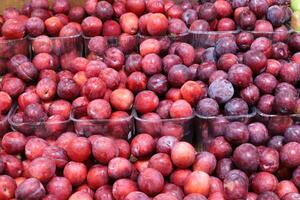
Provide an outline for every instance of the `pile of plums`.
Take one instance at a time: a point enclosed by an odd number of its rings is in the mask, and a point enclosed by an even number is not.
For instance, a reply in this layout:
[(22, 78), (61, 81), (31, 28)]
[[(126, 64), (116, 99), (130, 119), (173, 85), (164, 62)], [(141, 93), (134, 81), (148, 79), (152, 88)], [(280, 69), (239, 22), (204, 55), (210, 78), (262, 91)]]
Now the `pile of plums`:
[(197, 79), (205, 83), (207, 87), (207, 98), (201, 99), (198, 103), (196, 109), (198, 114), (205, 116), (216, 116), (220, 114), (231, 115), (244, 115), (248, 114), (250, 110), (249, 106), (256, 106), (262, 113), (269, 114), (299, 114), (299, 95), (297, 91), (297, 86), (300, 75), (299, 55), (300, 45), (300, 38), (298, 33), (281, 32), (280, 34), (275, 33), (271, 34), (261, 34), (246, 32), (241, 32), (237, 34), (224, 35), (217, 39), (216, 46), (205, 49), (200, 47), (195, 49), (198, 62), (197, 75)]
[[(216, 166), (216, 160), (213, 154), (204, 151), (197, 156), (195, 150), (189, 143), (178, 141), (174, 136), (164, 136), (157, 141), (151, 136), (147, 134), (141, 134), (135, 137), (130, 144), (125, 140), (94, 135), (87, 138), (78, 136), (71, 132), (65, 132), (55, 140), (46, 140), (36, 137), (25, 137), (21, 132), (10, 132), (5, 134), (1, 142), (2, 149), (0, 157), (1, 170), (0, 183), (1, 187), (0, 193), (4, 200), (13, 198), (20, 199), (79, 199), (83, 200), (90, 199), (114, 199), (118, 200), (129, 199), (172, 199), (191, 199), (195, 198), (206, 199), (206, 196), (219, 192), (223, 192), (220, 179), (210, 176)], [(215, 185), (213, 189), (209, 189), (212, 182)], [(207, 158), (210, 163), (203, 163)], [(232, 178), (228, 177), (228, 181), (234, 181)], [(169, 177), (169, 181), (165, 181), (165, 177)], [(136, 159), (130, 158), (131, 154)]]
[[(299, 199), (298, 189), (299, 185), (299, 171), (300, 160), (297, 156), (300, 150), (300, 143), (296, 142), (293, 135), (300, 130), (297, 124), (286, 129), (285, 136), (290, 139), (284, 143), (272, 139), (267, 146), (254, 146), (253, 144), (235, 140), (228, 142), (221, 135), (212, 143), (207, 151), (196, 153), (195, 149), (188, 142), (181, 142), (173, 136), (163, 136), (157, 140), (148, 134), (140, 134), (133, 138), (130, 144), (125, 140), (96, 135), (88, 137), (81, 137), (72, 132), (66, 132), (62, 134), (55, 140), (49, 139), (45, 140), (34, 136), (28, 137), (19, 132), (9, 132), (4, 135), (1, 142), (0, 169), (0, 194), (3, 199), (55, 199), (88, 200), (92, 199), (101, 200), (107, 199), (116, 200), (147, 200), (152, 198), (156, 200), (191, 200), (254, 199), (295, 200)], [(263, 131), (262, 126), (257, 122), (248, 124), (249, 131), (255, 134), (257, 130)], [(241, 129), (234, 128), (233, 124), (238, 122), (232, 122), (232, 132), (237, 132)], [(231, 148), (231, 144), (237, 148)]]
[(201, 0), (197, 2), (187, 0), (177, 3), (171, 0), (86, 0), (83, 6), (72, 6), (68, 0), (32, 0), (21, 9), (7, 8), (0, 17), (0, 72), (2, 76), (0, 86), (0, 199), (49, 200), (217, 200), (300, 200), (300, 127), (299, 123), (300, 105), (299, 91), (300, 69), (300, 34), (289, 30), (288, 23), (292, 15), (288, 0)]

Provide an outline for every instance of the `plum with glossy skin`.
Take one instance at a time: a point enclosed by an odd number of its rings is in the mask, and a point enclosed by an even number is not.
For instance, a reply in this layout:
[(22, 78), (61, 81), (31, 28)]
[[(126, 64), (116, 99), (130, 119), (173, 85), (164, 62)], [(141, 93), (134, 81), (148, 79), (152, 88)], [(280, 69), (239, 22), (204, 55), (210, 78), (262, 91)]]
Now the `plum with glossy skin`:
[(137, 183), (129, 179), (119, 179), (113, 184), (112, 191), (113, 196), (115, 199), (116, 200), (124, 200), (126, 196), (132, 192), (138, 191)]
[(112, 106), (113, 107), (117, 110), (124, 111), (129, 111), (131, 108), (133, 104), (134, 97), (131, 91), (126, 89), (117, 89), (112, 92), (110, 96), (110, 102)]
[(242, 10), (240, 14), (239, 13), (237, 21), (240, 27), (245, 30), (253, 30), (255, 26), (256, 19), (257, 19), (255, 14), (249, 9), (246, 9)]
[(97, 200), (112, 200), (114, 199), (112, 193), (112, 187), (108, 185), (104, 185), (104, 186), (98, 188), (95, 193), (94, 198)]
[(182, 60), (184, 65), (189, 66), (193, 64), (195, 57), (195, 51), (192, 45), (191, 45), (187, 43), (181, 42), (176, 46), (175, 51), (174, 53), (179, 56)]
[(16, 19), (9, 19), (7, 20), (6, 20), (4, 24), (3, 24), (1, 28), (2, 32), (2, 34), (5, 38), (10, 39), (20, 39), (24, 37), (25, 33), (25, 25), (21, 22)]
[(244, 64), (248, 66), (252, 69), (254, 73), (258, 73), (266, 67), (267, 63), (267, 59), (265, 55), (261, 52), (260, 51), (250, 50), (245, 53), (243, 57)]
[(95, 12), (96, 16), (100, 18), (100, 19), (104, 21), (110, 19), (112, 16), (114, 12), (112, 6), (109, 2), (104, 1), (100, 1), (99, 3), (98, 1), (96, 8), (95, 7)]
[(207, 21), (213, 21), (217, 16), (216, 8), (215, 7), (213, 3), (206, 2), (208, 3), (205, 3), (201, 6), (199, 10), (199, 14), (198, 14), (200, 19), (203, 19)]
[(276, 77), (268, 73), (261, 73), (255, 78), (254, 83), (260, 90), (262, 93), (267, 94), (271, 94), (276, 87), (278, 83)]
[(176, 143), (178, 142), (178, 139), (176, 137), (172, 136), (163, 136), (159, 138), (156, 144), (156, 151), (159, 153), (165, 153), (170, 155), (171, 151)]
[(289, 58), (291, 53), (290, 53), (288, 45), (282, 42), (278, 42), (272, 45), (273, 56), (271, 56), (275, 59), (279, 59), (277, 60), (284, 59), (288, 59), (288, 56)]
[(113, 20), (106, 20), (103, 24), (102, 35), (105, 36), (110, 36), (108, 37), (115, 36), (120, 36), (121, 34), (121, 27), (117, 21)]
[(231, 159), (227, 158), (222, 158), (224, 159), (219, 160), (216, 167), (216, 173), (218, 177), (222, 180), (223, 180), (228, 172), (232, 170), (234, 166), (233, 167), (233, 163)]
[(225, 103), (232, 98), (233, 94), (234, 94), (234, 90), (233, 86), (230, 82), (225, 79), (220, 79), (213, 81), (210, 85), (208, 89), (208, 95), (212, 98), (216, 100), (219, 104)]
[(1, 143), (1, 145), (4, 151), (9, 154), (17, 154), (22, 152), (23, 151), (24, 151), (26, 143), (27, 142), (25, 137), (22, 133), (18, 132), (7, 132), (3, 137)]
[(249, 139), (250, 143), (254, 144), (255, 145), (262, 145), (266, 143), (269, 139), (269, 134), (267, 129), (264, 124), (263, 124), (259, 122), (255, 122), (248, 125), (249, 135)]
[(182, 36), (183, 36), (188, 33), (188, 29), (184, 22), (180, 19), (174, 19), (176, 18), (169, 20), (168, 32), (172, 35), (181, 37)]
[(68, 160), (67, 152), (62, 148), (57, 146), (46, 146), (44, 150), (42, 156), (47, 158), (52, 159), (55, 161), (56, 165), (57, 168), (61, 168), (65, 166), (67, 164)]
[(145, 193), (137, 191), (133, 192), (132, 192), (127, 195), (124, 200), (150, 200), (150, 199)]
[(131, 175), (132, 171), (132, 165), (129, 160), (120, 157), (116, 157), (111, 160), (108, 165), (108, 175), (112, 178), (116, 180), (118, 179), (127, 178)]
[(49, 194), (53, 194), (53, 195), (62, 199), (62, 200), (66, 200), (67, 199), (71, 196), (72, 192), (72, 186), (68, 179), (64, 177), (54, 177), (48, 182), (47, 187), (47, 191)]
[(204, 151), (197, 154), (195, 163), (193, 165), (193, 170), (196, 171), (202, 171), (210, 175), (212, 174), (216, 167), (217, 163), (216, 159), (214, 155), (208, 152)]
[(99, 120), (103, 119), (107, 119), (110, 118), (112, 111), (110, 104), (105, 100), (101, 99), (97, 99), (90, 102), (87, 107), (87, 114), (94, 119)]
[(233, 170), (229, 172), (228, 172), (224, 180), (224, 191), (226, 199), (236, 199), (245, 198), (247, 195), (248, 191), (249, 181), (247, 175), (243, 172), (239, 170)]
[(100, 56), (104, 54), (105, 50), (108, 48), (108, 44), (107, 39), (101, 36), (94, 36), (96, 37), (92, 37), (88, 43), (88, 48), (90, 51), (95, 53)]
[(63, 27), (63, 25), (59, 18), (54, 16), (55, 17), (51, 17), (44, 21), (45, 25), (47, 31), (49, 35), (54, 36), (58, 36), (58, 35), (60, 31)]
[(134, 156), (138, 158), (146, 157), (147, 156), (154, 152), (155, 148), (155, 141), (151, 135), (145, 134), (140, 134), (133, 138), (133, 139), (131, 143), (131, 152), (133, 155)]
[(232, 153), (232, 149), (231, 145), (227, 142), (223, 136), (218, 136), (220, 137), (217, 137), (211, 141), (208, 147), (208, 150), (209, 152), (214, 154), (217, 159), (221, 159), (227, 157), (229, 157)]
[(156, 170), (151, 168), (148, 168), (141, 172), (138, 178), (138, 185), (140, 190), (146, 194), (150, 196), (154, 196), (162, 191), (164, 186), (164, 179), (162, 175), (159, 171)]
[(117, 48), (113, 47), (109, 48), (105, 51), (104, 59), (104, 61), (107, 65), (107, 66), (116, 70), (120, 70), (124, 64), (125, 62), (125, 58), (123, 52)]
[(162, 70), (162, 63), (160, 58), (157, 54), (151, 53), (146, 55), (145, 55), (142, 60), (142, 68), (143, 72), (147, 75), (153, 75), (161, 72)]
[(158, 171), (164, 176), (166, 176), (170, 175), (173, 170), (173, 167), (171, 159), (169, 155), (167, 154), (161, 153), (157, 153), (150, 158), (148, 166), (150, 168), (156, 169)]
[(3, 114), (8, 112), (12, 105), (12, 100), (9, 94), (5, 92), (1, 91), (0, 92), (0, 113), (4, 113)]
[(104, 166), (97, 164), (98, 165), (93, 165), (89, 170), (87, 174), (87, 183), (90, 188), (95, 190), (101, 187), (107, 185), (109, 181), (108, 168), (105, 166)]
[(140, 92), (146, 89), (147, 85), (147, 78), (145, 74), (141, 72), (134, 72), (128, 76), (126, 84), (126, 87), (130, 90), (135, 93)]
[(137, 112), (142, 113), (146, 113), (154, 111), (157, 107), (159, 103), (159, 100), (157, 96), (154, 92), (150, 91), (143, 91), (139, 93), (138, 93), (135, 98), (134, 106), (137, 111)]
[(171, 152), (171, 157), (173, 164), (180, 168), (186, 168), (190, 166), (194, 163), (196, 157), (195, 154), (195, 149), (189, 143), (183, 142), (179, 142), (175, 144)]
[(224, 109), (225, 114), (229, 116), (240, 115), (247, 115), (249, 111), (249, 108), (247, 104), (243, 99), (239, 98), (233, 98), (225, 104)]
[(260, 98), (260, 94), (259, 90), (257, 86), (253, 84), (252, 84), (247, 87), (241, 90), (240, 93), (241, 98), (248, 104), (251, 105), (255, 105), (258, 101)]
[(45, 27), (43, 20), (39, 19), (41, 18), (36, 17), (32, 17), (28, 19), (25, 26), (27, 33), (32, 37), (36, 37), (42, 35), (44, 33)]
[(190, 69), (186, 66), (182, 64), (178, 64), (171, 67), (171, 68), (168, 73), (168, 80), (170, 84), (176, 87), (180, 87), (186, 82), (192, 79), (192, 75)]
[(48, 145), (48, 143), (44, 140), (40, 138), (30, 138), (27, 142), (25, 146), (25, 154), (28, 160), (34, 160), (36, 158), (41, 157), (44, 151), (44, 150)]
[(276, 177), (273, 174), (265, 172), (260, 172), (256, 174), (255, 174), (252, 180), (251, 181), (251, 186), (253, 191), (258, 194), (268, 191), (275, 191), (276, 187), (277, 187), (278, 181)]
[(173, 118), (189, 118), (189, 117), (193, 116), (193, 110), (191, 106), (186, 100), (180, 100), (182, 99), (175, 101), (170, 108), (170, 117)]
[(131, 34), (132, 35), (136, 33), (137, 33), (138, 29), (138, 16), (131, 12), (128, 12), (121, 15), (120, 19), (120, 23), (122, 31), (125, 33)]
[(56, 167), (54, 160), (47, 158), (40, 157), (33, 160), (29, 165), (29, 172), (31, 176), (31, 177), (36, 178), (43, 183), (46, 182), (47, 182), (55, 175)]
[(24, 168), (23, 163), (17, 157), (7, 154), (3, 154), (0, 158), (3, 161), (4, 165), (4, 174), (5, 174), (13, 178), (16, 178), (21, 176), (23, 172)]
[(146, 6), (146, 4), (144, 0), (140, 0), (136, 1), (134, 0), (133, 0), (126, 1), (126, 5), (125, 3), (126, 9), (127, 11), (132, 12), (139, 16), (143, 14), (145, 10)]
[(27, 122), (39, 122), (46, 121), (48, 117), (47, 114), (41, 105), (37, 103), (32, 103), (34, 104), (29, 104), (29, 105), (25, 107), (24, 112), (24, 120)]
[(281, 79), (286, 82), (291, 84), (295, 84), (297, 81), (297, 77), (299, 77), (300, 73), (300, 68), (299, 64), (298, 64), (291, 62), (292, 63), (287, 63), (283, 64), (280, 70), (279, 74)]
[(251, 172), (256, 171), (259, 165), (259, 155), (257, 149), (254, 145), (247, 143), (245, 143), (236, 148), (233, 154), (233, 161), (236, 166), (241, 169), (245, 171)]
[(45, 195), (46, 197), (46, 193), (45, 189), (40, 181), (34, 178), (30, 178), (28, 179), (27, 179), (18, 186), (16, 190), (15, 195), (16, 199), (42, 199)]
[(235, 64), (229, 69), (228, 74), (228, 80), (234, 85), (239, 87), (244, 88), (248, 86), (249, 86), (253, 79), (252, 78), (252, 71), (248, 66), (241, 64)]
[(293, 184), (294, 183), (288, 180), (284, 180), (284, 181), (279, 182), (275, 191), (276, 194), (281, 198), (287, 194), (290, 193), (294, 192), (298, 193), (298, 191), (297, 187)]
[(206, 95), (206, 89), (201, 85), (194, 81), (187, 81), (187, 82), (183, 84), (180, 90), (183, 98), (184, 99), (192, 105), (194, 105), (201, 99)]
[(0, 184), (1, 188), (0, 193), (0, 197), (3, 199), (12, 199), (15, 195), (15, 191), (17, 187), (17, 185), (14, 179), (9, 176), (5, 175), (1, 175), (0, 178)]
[(225, 130), (224, 137), (225, 137), (227, 141), (233, 144), (239, 145), (244, 143), (248, 142), (250, 133), (248, 128), (244, 123), (237, 121), (227, 124)]
[(295, 109), (297, 100), (297, 96), (294, 95), (296, 94), (288, 93), (285, 91), (281, 91), (276, 94), (274, 100), (274, 109), (277, 113), (284, 114), (293, 113), (293, 112)]
[(99, 78), (95, 77), (91, 77), (93, 78), (88, 79), (86, 83), (83, 86), (81, 90), (81, 94), (84, 96), (85, 96), (91, 100), (92, 100), (96, 99), (101, 98), (104, 96), (106, 89), (106, 85), (104, 81)]
[(207, 173), (200, 171), (195, 171), (191, 173), (187, 178), (184, 185), (184, 190), (186, 194), (190, 194), (195, 193), (201, 194), (205, 196), (208, 196), (210, 189), (211, 180), (209, 175)]
[(25, 84), (21, 79), (13, 77), (11, 77), (5, 80), (2, 80), (2, 91), (6, 92), (8, 95), (12, 97), (12, 98), (17, 97), (23, 93), (25, 89)]
[(300, 199), (300, 194), (295, 192), (292, 192), (288, 193), (282, 197), (282, 200), (296, 200)]
[(65, 79), (60, 80), (57, 86), (57, 92), (58, 96), (62, 98), (63, 99), (69, 100), (73, 100), (78, 96), (80, 92), (80, 88), (79, 87), (74, 80), (65, 78)]
[(272, 24), (272, 25), (277, 27), (282, 25), (290, 18), (286, 18), (286, 14), (284, 8), (280, 6), (276, 5), (272, 5), (274, 6), (269, 7), (267, 11), (266, 17)]
[[(87, 139), (83, 137), (78, 137), (76, 138), (70, 142), (67, 148), (67, 153), (69, 158), (73, 161), (78, 162), (82, 162), (86, 161), (89, 157), (91, 153), (91, 145), (88, 139)], [(77, 150), (80, 149), (80, 151)]]
[(268, 58), (272, 56), (272, 41), (269, 39), (265, 37), (258, 37), (260, 38), (256, 38), (251, 45), (251, 48), (250, 49), (255, 51), (259, 51), (261, 52)]
[(100, 34), (102, 31), (102, 21), (98, 18), (93, 16), (89, 16), (82, 21), (81, 25), (83, 33), (86, 36), (91, 37), (100, 35)]
[(65, 167), (63, 171), (63, 173), (64, 177), (68, 179), (73, 186), (77, 186), (81, 184), (86, 180), (87, 174), (87, 167), (82, 163), (75, 162), (71, 161)]
[(166, 76), (162, 74), (154, 74), (154, 75), (150, 77), (147, 84), (147, 88), (152, 91), (160, 95), (164, 94), (168, 89), (168, 81)]
[(99, 162), (103, 164), (108, 164), (111, 159), (118, 156), (119, 152), (119, 151), (116, 145), (113, 140), (113, 139), (106, 137), (99, 137), (93, 142), (92, 143), (92, 153), (95, 159)]
[(68, 17), (71, 20), (69, 21), (80, 23), (82, 22), (84, 17), (85, 17), (85, 11), (83, 7), (79, 6), (75, 6), (73, 7), (69, 10)]
[(146, 54), (154, 53), (159, 54), (161, 50), (162, 47), (161, 46), (159, 41), (155, 39), (150, 38), (152, 39), (147, 39), (143, 41), (142, 42), (140, 45), (140, 55), (143, 56), (148, 55)]
[(286, 144), (282, 147), (282, 148), (280, 152), (280, 157), (281, 163), (285, 166), (290, 168), (298, 166), (300, 162), (299, 158), (296, 156), (297, 154), (300, 150), (300, 144), (296, 142), (290, 142)]

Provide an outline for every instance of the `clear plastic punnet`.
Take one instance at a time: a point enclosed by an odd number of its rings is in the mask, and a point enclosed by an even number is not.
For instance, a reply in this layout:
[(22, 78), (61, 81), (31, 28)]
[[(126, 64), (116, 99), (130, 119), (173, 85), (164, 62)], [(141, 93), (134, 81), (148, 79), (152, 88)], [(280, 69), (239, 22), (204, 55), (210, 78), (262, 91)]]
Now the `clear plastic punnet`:
[(25, 135), (34, 135), (38, 137), (45, 138), (56, 138), (63, 133), (72, 128), (71, 120), (67, 119), (62, 121), (54, 121), (56, 120), (51, 121), (31, 122), (25, 122), (21, 119), (23, 119), (20, 115), (21, 112), (18, 110), (18, 106), (16, 105), (15, 105), (9, 115), (8, 121), (11, 126), (13, 130), (21, 132)]
[(224, 116), (222, 115), (209, 117), (207, 116), (203, 116), (196, 113), (196, 130), (195, 134), (196, 140), (196, 147), (200, 150), (207, 150), (212, 140), (218, 137), (225, 137), (226, 133), (226, 131), (228, 131), (229, 126), (233, 124), (231, 123), (236, 123), (234, 127), (238, 128), (242, 126), (247, 125), (246, 126), (253, 121), (256, 115), (256, 109), (252, 108), (248, 114), (244, 115), (228, 116)]
[(124, 33), (119, 36), (99, 36), (91, 37), (83, 36), (85, 48), (84, 47), (84, 52), (86, 56), (90, 59), (97, 59), (97, 58), (105, 56), (105, 51), (110, 48), (116, 48), (123, 52), (125, 55), (129, 54), (138, 50), (138, 36), (136, 35), (132, 35)]
[(272, 136), (285, 136), (288, 141), (290, 137), (285, 135), (288, 129), (294, 126), (294, 125), (298, 125), (297, 128), (298, 129), (300, 130), (300, 114), (279, 115), (277, 115), (279, 114), (266, 114), (257, 109), (257, 120), (264, 124), (268, 130), (269, 134)]
[(0, 62), (6, 62), (15, 55), (21, 54), (22, 55), (26, 55), (24, 56), (30, 57), (30, 44), (27, 37), (26, 37), (19, 39), (10, 40), (4, 39), (3, 37), (1, 38), (0, 39)]
[(193, 115), (189, 117), (181, 118), (164, 119), (156, 120), (148, 120), (140, 118), (137, 114), (135, 110), (134, 113), (135, 122), (136, 130), (136, 134), (139, 134), (146, 133), (150, 135), (155, 138), (158, 138), (164, 136), (173, 136), (177, 138), (179, 140), (187, 141), (192, 143), (194, 138), (194, 124), (195, 116)]
[(236, 31), (189, 31), (189, 41), (191, 45), (195, 48), (201, 48), (199, 47), (205, 48), (214, 47), (219, 39), (225, 37), (236, 36), (240, 31), (238, 30), (234, 30)]
[(93, 119), (79, 118), (79, 119), (75, 117), (74, 113), (72, 111), (71, 118), (72, 122), (73, 120), (75, 131), (78, 135), (87, 137), (93, 135), (100, 135), (124, 139), (130, 139), (134, 134), (134, 119), (133, 115), (129, 115), (129, 116), (124, 118), (110, 119), (97, 120)]
[(83, 46), (84, 48), (83, 40), (81, 34), (77, 34), (77, 35), (65, 37), (49, 37), (45, 35), (43, 35), (36, 37), (29, 37), (29, 39), (31, 46), (32, 55), (33, 59), (37, 54), (44, 53), (50, 54), (53, 58), (54, 62), (56, 66), (60, 66), (64, 69), (68, 69), (69, 64), (70, 65), (71, 61), (77, 57), (83, 56)]

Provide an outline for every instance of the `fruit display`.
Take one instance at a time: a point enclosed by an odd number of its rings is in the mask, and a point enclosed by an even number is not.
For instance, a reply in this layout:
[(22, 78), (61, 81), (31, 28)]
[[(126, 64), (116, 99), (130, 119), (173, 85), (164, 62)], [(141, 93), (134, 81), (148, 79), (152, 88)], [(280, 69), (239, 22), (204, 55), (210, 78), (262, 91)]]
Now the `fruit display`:
[(180, 2), (168, 0), (86, 0), (80, 5), (74, 5), (68, 0), (31, 0), (19, 9), (11, 7), (5, 8), (0, 18), (0, 200), (14, 199), (21, 200), (160, 200), (300, 200), (300, 104), (299, 91), (300, 69), (300, 33), (297, 33), (299, 21), (299, 0), (184, 0)]

